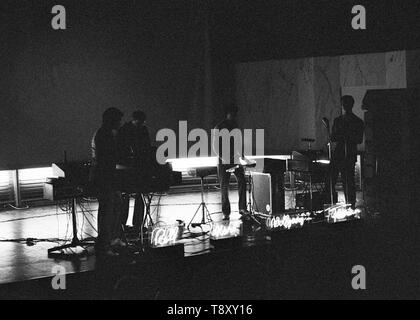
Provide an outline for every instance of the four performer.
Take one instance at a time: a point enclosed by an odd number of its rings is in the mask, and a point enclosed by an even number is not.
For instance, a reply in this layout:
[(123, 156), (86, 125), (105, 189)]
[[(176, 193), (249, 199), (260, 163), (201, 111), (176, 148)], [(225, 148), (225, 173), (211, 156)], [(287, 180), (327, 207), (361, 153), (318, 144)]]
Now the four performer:
[[(335, 143), (335, 147), (332, 153), (332, 161), (330, 169), (331, 170), (333, 191), (335, 191), (335, 186), (336, 184), (340, 172), (343, 183), (346, 203), (350, 204), (354, 210), (356, 203), (356, 191), (354, 175), (355, 171), (355, 165), (357, 161), (357, 145), (363, 143), (364, 127), (364, 122), (352, 112), (355, 102), (352, 96), (347, 95), (342, 97), (341, 102), (345, 113), (335, 119), (332, 127), (331, 140)], [(329, 184), (327, 184), (327, 190), (329, 190)]]
[[(220, 122), (215, 128), (219, 131), (225, 129), (232, 135), (229, 140), (229, 147), (224, 149), (228, 150), (228, 155), (224, 154), (223, 143), (219, 136), (215, 136), (215, 139), (219, 139), (217, 144), (213, 140), (213, 148), (218, 150), (214, 150), (218, 156), (218, 174), (221, 191), (223, 219), (225, 220), (229, 220), (231, 212), (231, 208), (229, 198), (229, 186), (231, 174), (230, 169), (236, 167), (239, 163), (240, 159), (244, 158), (243, 153), (243, 145), (239, 145), (235, 146), (234, 139), (234, 134), (231, 132), (236, 129), (240, 130), (236, 120), (238, 109), (234, 104), (226, 108), (225, 113), (225, 119)], [(239, 212), (243, 215), (247, 213), (246, 200), (246, 183), (244, 170), (242, 166), (238, 166), (234, 171), (238, 184), (239, 204), (238, 202)]]
[(99, 204), (98, 213), (98, 231), (97, 248), (100, 252), (104, 251), (109, 255), (117, 254), (111, 248), (123, 245), (120, 239), (121, 231), (120, 214), (121, 216), (121, 195), (116, 184), (116, 167), (119, 161), (119, 152), (117, 140), (118, 131), (121, 125), (123, 114), (118, 108), (109, 108), (103, 114), (103, 121), (102, 125), (95, 133), (93, 137), (91, 146), (92, 154), (92, 161), (91, 182), (96, 191)]
[[(118, 137), (121, 159), (121, 164), (141, 170), (146, 171), (153, 160), (151, 158), (152, 150), (149, 132), (148, 128), (146, 126), (146, 114), (142, 111), (138, 110), (132, 113), (132, 120), (123, 125), (119, 131)], [(133, 227), (135, 232), (139, 232), (142, 224), (145, 209), (145, 205), (142, 193), (138, 193), (134, 195), (135, 201), (133, 217)], [(126, 224), (129, 214), (130, 194), (127, 193), (123, 195), (123, 204), (121, 220), (122, 225)]]
[[(126, 222), (128, 217), (130, 198), (130, 194), (122, 195), (116, 184), (116, 168), (118, 164), (146, 171), (148, 166), (154, 162), (149, 132), (145, 124), (146, 116), (143, 111), (138, 110), (133, 113), (133, 119), (121, 127), (121, 122), (123, 114), (119, 109), (109, 108), (104, 112), (102, 126), (96, 131), (92, 140), (92, 183), (96, 190), (99, 204), (98, 215), (98, 238), (97, 245), (100, 250), (105, 250), (108, 254), (113, 254), (113, 248), (125, 245), (120, 239), (122, 227)], [(356, 194), (354, 178), (354, 173), (357, 154), (357, 145), (363, 142), (364, 122), (353, 114), (354, 99), (350, 96), (344, 96), (341, 101), (345, 113), (334, 120), (331, 136), (331, 140), (337, 144), (332, 154), (330, 172), (334, 189), (340, 172), (342, 176), (346, 200), (354, 209), (356, 202)], [(225, 140), (219, 136), (214, 136), (213, 147), (219, 158), (218, 163), (218, 175), (221, 191), (223, 219), (230, 220), (231, 208), (229, 198), (229, 186), (231, 173), (235, 174), (238, 184), (239, 201), (238, 205), (240, 214), (244, 216), (248, 215), (246, 200), (246, 183), (244, 169), (240, 164), (240, 160), (246, 160), (243, 154), (243, 145), (235, 145), (235, 133), (241, 132), (236, 119), (238, 109), (234, 104), (226, 108), (225, 118), (214, 128), (225, 133)], [(136, 232), (140, 231), (143, 220), (145, 206), (142, 194), (135, 194), (135, 206), (133, 218), (133, 225)], [(229, 140), (226, 140), (226, 133)]]

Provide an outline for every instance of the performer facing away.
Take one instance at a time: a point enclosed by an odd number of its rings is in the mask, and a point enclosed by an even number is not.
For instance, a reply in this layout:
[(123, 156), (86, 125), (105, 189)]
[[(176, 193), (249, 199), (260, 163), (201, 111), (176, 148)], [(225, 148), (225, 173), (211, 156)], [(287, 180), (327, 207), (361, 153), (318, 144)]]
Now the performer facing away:
[(331, 141), (335, 142), (336, 146), (332, 153), (332, 160), (331, 169), (333, 192), (340, 172), (343, 181), (346, 200), (347, 203), (351, 204), (353, 209), (355, 208), (356, 200), (356, 190), (354, 177), (355, 169), (355, 164), (357, 161), (357, 145), (363, 143), (364, 125), (362, 120), (355, 115), (352, 111), (355, 102), (352, 96), (347, 95), (342, 97), (341, 102), (344, 110), (344, 114), (336, 118), (333, 125), (331, 136)]
[[(224, 220), (229, 220), (231, 212), (229, 197), (229, 185), (231, 173), (226, 171), (233, 168), (239, 164), (239, 159), (243, 158), (243, 146), (241, 146), (240, 150), (236, 150), (234, 142), (233, 135), (229, 140), (229, 148), (224, 148), (229, 150), (229, 155), (223, 154), (223, 141), (219, 136), (215, 136), (219, 143), (217, 148), (216, 141), (213, 141), (213, 148), (219, 157), (218, 168), (218, 176), (221, 189), (222, 205), (222, 211), (224, 216)], [(243, 215), (247, 214), (246, 201), (246, 181), (243, 167), (239, 166), (234, 171), (238, 184), (239, 204), (239, 212)], [(235, 129), (240, 129), (236, 121), (236, 116), (239, 109), (234, 105), (230, 105), (226, 110), (226, 118), (214, 128), (219, 130), (226, 129), (230, 132)]]
[[(136, 168), (145, 172), (146, 172), (151, 168), (152, 158), (150, 137), (148, 129), (146, 126), (146, 116), (144, 112), (137, 110), (132, 115), (132, 120), (121, 127), (118, 137), (120, 148), (121, 156), (125, 165)], [(135, 202), (133, 218), (133, 227), (136, 232), (139, 232), (143, 221), (145, 204), (142, 194), (135, 194)], [(122, 218), (121, 222), (124, 226), (127, 221), (129, 212), (130, 195), (126, 193), (123, 197), (123, 201)]]
[(117, 246), (124, 245), (120, 239), (121, 231), (120, 215), (121, 213), (121, 197), (116, 184), (116, 167), (119, 156), (117, 144), (117, 133), (120, 126), (123, 114), (119, 109), (113, 108), (109, 108), (103, 114), (103, 121), (102, 125), (95, 133), (91, 143), (92, 155), (92, 170), (91, 181), (97, 192), (97, 196), (99, 204), (98, 213), (98, 235), (97, 248), (105, 252), (110, 255), (117, 254), (112, 250)]

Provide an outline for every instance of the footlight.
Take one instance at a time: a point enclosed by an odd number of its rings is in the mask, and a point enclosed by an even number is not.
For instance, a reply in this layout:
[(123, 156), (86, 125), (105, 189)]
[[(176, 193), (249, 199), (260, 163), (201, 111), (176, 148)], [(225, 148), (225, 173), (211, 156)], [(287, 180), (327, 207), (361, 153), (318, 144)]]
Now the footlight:
[(179, 224), (174, 224), (172, 225), (156, 225), (149, 228), (149, 245), (145, 251), (149, 254), (158, 259), (175, 258), (184, 257), (184, 244), (179, 242), (183, 232), (184, 226)]
[(309, 213), (302, 213), (300, 214), (292, 214), (294, 215), (284, 214), (274, 215), (267, 217), (265, 225), (266, 229), (269, 231), (271, 238), (273, 242), (279, 241), (283, 241), (287, 235), (292, 235), (296, 232), (292, 232), (291, 230), (298, 230), (303, 228), (305, 224), (311, 220)]
[(241, 220), (229, 220), (227, 221), (214, 222), (211, 224), (210, 237), (210, 244), (216, 249), (224, 249), (242, 245), (243, 237), (243, 225)]
[(360, 220), (361, 216), (361, 210), (357, 208), (356, 209), (352, 209), (350, 204), (340, 203), (332, 206), (327, 206), (325, 209), (326, 218), (328, 223), (333, 223), (346, 222), (351, 221)]

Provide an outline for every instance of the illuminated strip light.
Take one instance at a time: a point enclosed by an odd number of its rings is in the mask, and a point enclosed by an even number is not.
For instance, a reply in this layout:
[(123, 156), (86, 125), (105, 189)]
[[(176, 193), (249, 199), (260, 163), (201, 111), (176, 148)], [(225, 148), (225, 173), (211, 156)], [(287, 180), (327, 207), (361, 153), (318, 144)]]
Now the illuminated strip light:
[[(166, 162), (171, 164), (174, 171), (186, 172), (191, 169), (206, 167), (217, 167), (218, 163), (218, 157), (195, 157), (191, 158), (180, 158), (168, 159)], [(267, 156), (247, 156), (246, 158), (250, 160), (271, 159), (286, 160), (292, 157), (288, 155), (269, 155)], [(246, 164), (245, 162), (241, 162), (242, 165)]]
[[(14, 197), (20, 199), (21, 194), (22, 192), (28, 194), (28, 189), (31, 194), (30, 198), (34, 192), (38, 194), (42, 190), (42, 183), (44, 183), (48, 177), (52, 176), (52, 167), (44, 167), (40, 168), (24, 169), (19, 169), (17, 177), (14, 170), (4, 170), (0, 171), (0, 195), (3, 199), (10, 198), (10, 202)], [(15, 190), (13, 190), (13, 183), (18, 176), (19, 179), (18, 184), (18, 188)], [(38, 199), (38, 195), (37, 196), (33, 199)], [(19, 191), (18, 195), (14, 194)]]
[(42, 167), (44, 168), (24, 169), (19, 170), (19, 180), (22, 181), (45, 181), (47, 177), (51, 177), (53, 175), (52, 168), (53, 167)]
[(271, 230), (276, 229), (282, 229), (289, 230), (293, 228), (298, 228), (303, 226), (308, 219), (308, 218), (300, 216), (295, 216), (293, 217), (289, 215), (280, 215), (278, 216), (273, 216), (269, 218), (266, 220), (266, 224), (267, 228)]
[(334, 206), (327, 209), (327, 218), (328, 222), (332, 222), (333, 223), (345, 221), (353, 219), (360, 219), (360, 215), (361, 213), (360, 209), (352, 209), (350, 204), (338, 204)]
[(259, 155), (257, 156), (247, 156), (246, 158), (250, 160), (271, 159), (278, 160), (289, 160), (293, 157), (290, 155)]
[(330, 164), (330, 160), (322, 159), (324, 160), (317, 160), (313, 162), (315, 162), (321, 164)]
[(1, 204), (5, 203), (9, 203), (13, 201), (14, 200), (13, 187), (12, 175), (12, 171), (6, 170), (4, 171), (0, 171), (0, 202)]
[(216, 157), (197, 157), (195, 158), (184, 158), (172, 159), (168, 159), (167, 162), (171, 164), (174, 171), (181, 171), (179, 172), (187, 171), (190, 169), (194, 168), (211, 167), (216, 167), (218, 163), (218, 158)]
[(7, 171), (0, 171), (0, 184), (1, 186), (5, 185), (9, 185), (11, 178), (11, 171), (5, 170)]

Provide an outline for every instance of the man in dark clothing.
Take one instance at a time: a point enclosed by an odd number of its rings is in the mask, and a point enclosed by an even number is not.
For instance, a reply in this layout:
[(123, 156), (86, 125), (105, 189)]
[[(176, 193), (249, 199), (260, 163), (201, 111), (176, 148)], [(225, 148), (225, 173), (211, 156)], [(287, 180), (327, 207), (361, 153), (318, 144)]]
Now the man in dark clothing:
[(121, 123), (123, 113), (119, 110), (115, 108), (109, 108), (103, 114), (103, 124), (95, 133), (93, 137), (91, 146), (92, 154), (92, 172), (91, 181), (97, 192), (97, 196), (99, 204), (98, 213), (98, 239), (97, 244), (98, 248), (107, 250), (112, 254), (111, 246), (120, 245), (121, 241), (119, 238), (121, 231), (120, 217), (121, 209), (121, 200), (116, 183), (116, 166), (118, 161), (117, 133)]
[(331, 141), (335, 143), (335, 147), (332, 153), (332, 162), (331, 167), (332, 173), (332, 184), (334, 190), (338, 177), (339, 172), (343, 180), (346, 202), (352, 205), (354, 209), (356, 202), (356, 192), (354, 176), (355, 170), (355, 164), (357, 161), (357, 145), (363, 143), (364, 125), (362, 120), (355, 115), (352, 111), (355, 102), (353, 96), (343, 96), (341, 100), (343, 108), (345, 112), (342, 116), (335, 118), (331, 135)]
[[(144, 112), (137, 110), (132, 114), (133, 120), (127, 123), (120, 129), (118, 137), (121, 156), (125, 165), (138, 169), (142, 176), (146, 176), (146, 173), (151, 172), (152, 156), (152, 151), (149, 132), (146, 126), (146, 116)], [(137, 193), (135, 196), (135, 203), (133, 217), (133, 226), (135, 231), (139, 232), (143, 221), (145, 205), (142, 193)], [(122, 219), (121, 221), (124, 226), (127, 221), (129, 213), (130, 194), (124, 194), (123, 199)]]
[[(237, 106), (229, 106), (226, 110), (226, 118), (215, 127), (221, 134), (214, 136), (213, 147), (219, 158), (218, 168), (219, 184), (220, 182), (222, 201), (222, 211), (224, 216), (224, 220), (229, 220), (231, 210), (229, 198), (229, 185), (231, 173), (228, 170), (233, 168), (240, 164), (240, 158), (243, 158), (243, 150), (242, 139), (240, 144), (234, 142), (235, 130), (239, 135), (240, 129), (235, 119), (238, 111)], [(246, 181), (243, 167), (239, 166), (234, 171), (238, 184), (239, 204), (239, 212), (243, 215), (247, 213), (246, 202)], [(224, 130), (226, 134), (231, 134), (228, 141), (225, 139), (221, 138)], [(229, 146), (225, 146), (227, 142)]]

